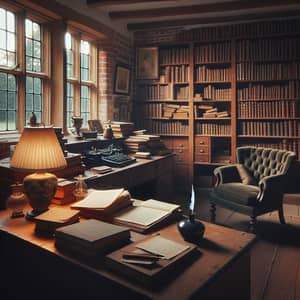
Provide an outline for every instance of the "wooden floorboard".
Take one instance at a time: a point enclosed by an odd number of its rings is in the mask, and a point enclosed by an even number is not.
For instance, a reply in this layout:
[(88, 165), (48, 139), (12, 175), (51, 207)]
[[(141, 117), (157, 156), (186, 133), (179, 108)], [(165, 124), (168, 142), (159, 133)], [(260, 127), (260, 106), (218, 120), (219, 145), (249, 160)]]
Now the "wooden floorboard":
[[(300, 219), (299, 215), (300, 211), (300, 206), (299, 195), (293, 195), (285, 197), (284, 208), (284, 213), (287, 225), (280, 224), (277, 211), (258, 217), (256, 229), (258, 240), (251, 250), (251, 300), (300, 300)], [(216, 216), (216, 223), (221, 225), (235, 228), (239, 230), (248, 231), (249, 217), (223, 208), (217, 207)], [(209, 221), (209, 190), (201, 190), (196, 189), (196, 205), (195, 212), (197, 217), (204, 220)], [(178, 201), (176, 202), (183, 205), (185, 213), (188, 213), (188, 198), (184, 202)]]

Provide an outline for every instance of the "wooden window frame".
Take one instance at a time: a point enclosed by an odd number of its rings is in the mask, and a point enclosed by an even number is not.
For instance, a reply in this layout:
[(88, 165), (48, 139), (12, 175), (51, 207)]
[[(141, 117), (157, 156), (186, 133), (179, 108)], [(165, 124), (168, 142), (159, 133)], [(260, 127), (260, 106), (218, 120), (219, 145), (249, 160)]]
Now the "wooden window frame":
[[(96, 39), (87, 34), (72, 26), (68, 26), (66, 33), (70, 33), (72, 38), (73, 50), (73, 78), (66, 78), (66, 83), (70, 83), (73, 84), (73, 116), (81, 116), (81, 111), (80, 107), (81, 101), (80, 92), (81, 86), (85, 86), (89, 87), (90, 105), (89, 119), (97, 119), (97, 66), (98, 62), (97, 57), (98, 47)], [(80, 44), (81, 40), (89, 42), (90, 48), (90, 55), (89, 76), (89, 80), (81, 80), (80, 71)], [(83, 127), (88, 128), (88, 124), (84, 124)], [(66, 122), (67, 125), (67, 119)]]
[[(15, 6), (10, 3), (7, 3), (0, 1), (0, 7), (15, 14), (16, 38), (16, 58), (17, 66), (13, 69), (2, 67), (0, 67), (0, 72), (8, 74), (12, 74), (16, 76), (17, 84), (17, 106), (16, 127), (16, 131), (1, 131), (0, 134), (11, 134), (21, 132), (27, 124), (29, 120), (25, 120), (25, 106), (26, 76), (36, 77), (41, 79), (43, 88), (42, 92), (43, 94), (42, 109), (43, 107), (42, 116), (42, 122), (45, 124), (50, 124), (51, 118), (51, 75), (50, 71), (51, 61), (51, 34), (50, 29), (47, 23), (50, 19), (44, 18), (30, 10), (26, 10), (18, 5)], [(41, 25), (42, 31), (43, 48), (42, 49), (42, 72), (32, 72), (26, 71), (25, 58), (25, 19), (27, 18)]]

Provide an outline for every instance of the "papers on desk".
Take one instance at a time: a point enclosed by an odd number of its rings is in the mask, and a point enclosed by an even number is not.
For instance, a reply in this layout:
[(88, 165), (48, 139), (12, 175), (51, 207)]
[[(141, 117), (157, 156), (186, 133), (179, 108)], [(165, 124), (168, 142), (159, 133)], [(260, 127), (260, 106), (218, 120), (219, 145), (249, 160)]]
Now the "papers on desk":
[(136, 247), (145, 251), (153, 254), (158, 255), (165, 259), (171, 259), (185, 251), (191, 247), (189, 245), (180, 243), (163, 237), (159, 235), (157, 235), (153, 237), (137, 244)]

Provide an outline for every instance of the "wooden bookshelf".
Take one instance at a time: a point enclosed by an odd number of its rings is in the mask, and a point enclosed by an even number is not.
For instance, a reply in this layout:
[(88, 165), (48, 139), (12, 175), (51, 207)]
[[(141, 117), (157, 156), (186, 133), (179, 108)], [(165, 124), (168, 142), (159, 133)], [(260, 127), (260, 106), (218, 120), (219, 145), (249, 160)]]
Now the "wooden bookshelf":
[[(140, 125), (153, 133), (161, 134), (173, 150), (178, 152), (173, 143), (182, 143), (186, 146), (179, 150), (186, 154), (177, 161), (178, 172), (182, 172), (181, 177), (187, 173), (190, 179), (186, 183), (191, 183), (195, 174), (194, 167), (199, 172), (212, 171), (215, 166), (235, 162), (235, 147), (249, 145), (287, 149), (295, 152), (300, 158), (300, 34), (297, 30), (300, 25), (300, 18), (292, 20), (277, 20), (186, 30), (176, 34), (176, 41), (162, 44), (158, 41), (151, 43), (159, 47), (159, 78), (155, 81), (137, 81), (137, 90), (141, 90), (146, 96), (139, 97), (141, 111), (147, 111)], [(189, 107), (187, 116), (181, 119), (172, 118), (164, 119), (163, 114), (165, 105), (172, 104)]]

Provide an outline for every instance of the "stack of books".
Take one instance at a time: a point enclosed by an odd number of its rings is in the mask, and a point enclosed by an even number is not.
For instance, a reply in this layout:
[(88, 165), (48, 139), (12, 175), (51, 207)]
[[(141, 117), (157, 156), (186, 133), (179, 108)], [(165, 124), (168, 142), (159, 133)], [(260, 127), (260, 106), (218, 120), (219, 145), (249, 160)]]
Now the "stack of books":
[(39, 234), (45, 234), (50, 235), (54, 234), (55, 230), (60, 227), (78, 222), (79, 220), (79, 212), (64, 208), (54, 207), (43, 213), (37, 216), (36, 216), (34, 220), (36, 224), (35, 228), (35, 232)]
[(189, 107), (184, 105), (172, 104), (164, 104), (162, 112), (163, 117), (166, 118), (180, 119), (184, 119), (188, 118), (189, 114)]
[(52, 203), (55, 204), (62, 205), (75, 201), (75, 198), (73, 192), (75, 188), (76, 182), (74, 181), (67, 180), (63, 178), (58, 178), (57, 187), (56, 192), (53, 199), (52, 198)]
[(150, 154), (155, 155), (163, 155), (171, 153), (171, 150), (167, 149), (165, 145), (158, 135), (154, 135), (142, 133), (140, 133), (136, 135), (131, 135), (129, 138), (124, 141), (125, 146), (126, 146), (128, 151), (133, 152), (150, 152)]
[(72, 209), (76, 209), (80, 211), (80, 215), (87, 218), (92, 218), (107, 221), (111, 221), (113, 214), (119, 211), (132, 205), (132, 202), (130, 193), (122, 188), (118, 189), (98, 190), (90, 190), (88, 196), (82, 200), (75, 203), (71, 206)]
[(67, 163), (67, 167), (61, 170), (55, 171), (55, 175), (58, 177), (68, 178), (69, 177), (73, 177), (79, 174), (81, 174), (85, 171), (85, 167), (82, 162), (81, 154), (72, 153), (68, 152), (66, 157), (65, 158)]
[(127, 137), (132, 134), (132, 133), (134, 129), (134, 123), (130, 122), (121, 122), (113, 121), (115, 122), (111, 122), (111, 126), (113, 133), (114, 137)]
[(119, 248), (130, 242), (130, 229), (125, 227), (107, 223), (97, 220), (91, 219), (78, 223), (58, 228), (55, 232), (55, 245), (57, 248), (87, 257), (93, 257), (106, 254)]
[[(218, 108), (211, 105), (197, 105), (199, 106), (195, 106), (195, 117), (211, 118), (220, 118), (229, 117), (230, 115), (231, 114), (227, 111), (226, 110), (222, 111), (218, 111)], [(198, 109), (200, 113), (199, 115), (198, 113)]]

